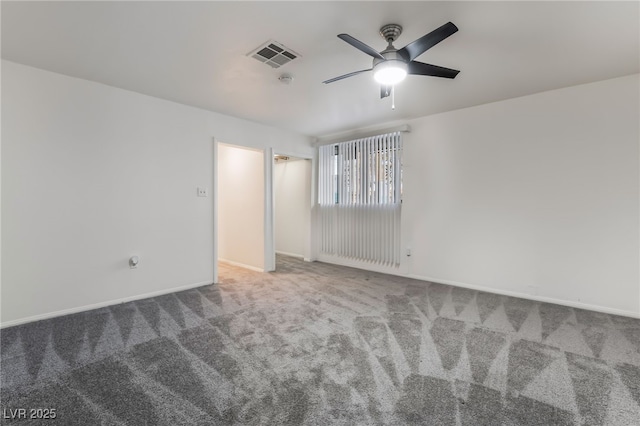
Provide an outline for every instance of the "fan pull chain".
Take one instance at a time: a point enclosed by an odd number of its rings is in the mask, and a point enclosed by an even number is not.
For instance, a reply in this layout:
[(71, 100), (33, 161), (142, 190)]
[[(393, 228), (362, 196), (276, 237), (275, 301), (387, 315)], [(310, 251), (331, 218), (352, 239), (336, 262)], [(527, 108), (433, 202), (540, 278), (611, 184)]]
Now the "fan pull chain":
[(395, 110), (395, 86), (391, 86), (392, 105), (392, 110)]

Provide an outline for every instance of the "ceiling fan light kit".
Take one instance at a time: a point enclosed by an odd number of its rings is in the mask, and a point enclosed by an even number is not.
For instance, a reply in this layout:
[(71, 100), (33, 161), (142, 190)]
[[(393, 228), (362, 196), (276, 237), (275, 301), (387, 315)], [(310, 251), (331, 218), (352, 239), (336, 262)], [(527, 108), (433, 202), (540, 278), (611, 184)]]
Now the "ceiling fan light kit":
[(373, 68), (374, 74), (374, 79), (380, 84), (388, 86), (392, 86), (399, 83), (405, 79), (407, 75), (407, 65), (405, 62), (394, 60), (389, 60), (385, 61), (382, 61)]
[(386, 49), (379, 52), (362, 42), (347, 34), (339, 34), (338, 37), (369, 56), (373, 57), (372, 68), (357, 71), (327, 80), (322, 83), (327, 84), (366, 72), (373, 71), (375, 81), (381, 84), (381, 99), (393, 94), (393, 86), (405, 79), (407, 75), (417, 75), (432, 76), (451, 79), (456, 77), (460, 71), (416, 61), (414, 60), (429, 49), (455, 33), (459, 30), (452, 22), (448, 22), (435, 30), (410, 43), (401, 49), (396, 49), (392, 43), (402, 34), (402, 26), (395, 24), (386, 24), (380, 30), (380, 34), (388, 44)]
[(387, 24), (381, 28), (379, 32), (388, 44), (387, 48), (379, 54), (385, 59), (374, 58), (373, 73), (374, 71), (374, 79), (379, 83), (385, 86), (392, 86), (401, 82), (406, 78), (408, 68), (405, 58), (398, 54), (392, 43), (399, 37), (402, 32), (402, 26), (395, 24)]

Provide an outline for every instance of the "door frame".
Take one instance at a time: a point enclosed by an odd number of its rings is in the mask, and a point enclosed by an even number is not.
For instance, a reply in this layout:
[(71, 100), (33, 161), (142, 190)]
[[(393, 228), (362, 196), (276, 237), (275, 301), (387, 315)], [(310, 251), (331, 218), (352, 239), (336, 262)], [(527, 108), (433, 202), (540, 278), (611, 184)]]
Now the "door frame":
[[(263, 160), (268, 154), (267, 149), (259, 148), (243, 145), (229, 143), (213, 138), (213, 179), (212, 183), (213, 187), (212, 193), (213, 211), (213, 253), (214, 261), (213, 274), (214, 284), (219, 282), (218, 268), (219, 256), (219, 227), (218, 223), (219, 219), (219, 177), (219, 149), (220, 145), (226, 146), (242, 150), (254, 151), (263, 154)], [(267, 204), (266, 193), (268, 185), (266, 171), (266, 161), (263, 167), (265, 168), (263, 196), (263, 237), (266, 242), (267, 229), (265, 220), (267, 216)], [(248, 265), (237, 263), (229, 260), (226, 262), (260, 272), (266, 271), (267, 259), (263, 249), (263, 264), (259, 266)]]
[(309, 223), (306, 231), (308, 235), (304, 256), (304, 261), (315, 261), (317, 257), (315, 246), (315, 234), (312, 230), (315, 222), (316, 172), (316, 160), (315, 155), (297, 153), (286, 150), (274, 149), (273, 147), (259, 148), (223, 142), (213, 136), (213, 171), (212, 176), (213, 230), (213, 283), (219, 283), (218, 252), (218, 191), (219, 173), (218, 160), (219, 156), (218, 151), (219, 144), (229, 145), (263, 152), (264, 158), (264, 272), (270, 272), (275, 270), (275, 212), (274, 169), (274, 153), (298, 158), (310, 161), (311, 168), (310, 173), (310, 197), (308, 204), (310, 211)]
[[(290, 151), (270, 148), (270, 152), (269, 156), (265, 155), (265, 162), (269, 162), (269, 174), (265, 176), (265, 183), (269, 182), (268, 188), (265, 184), (266, 197), (270, 199), (270, 207), (267, 211), (265, 226), (265, 264), (269, 258), (272, 268), (267, 271), (274, 271), (276, 254), (275, 245), (275, 207), (274, 172), (275, 161), (274, 154), (298, 158), (304, 161), (310, 161), (310, 177), (309, 181), (310, 187), (309, 196), (311, 197), (307, 200), (309, 211), (309, 219), (306, 230), (307, 236), (303, 256), (305, 261), (309, 262), (316, 260), (314, 231), (312, 231), (315, 220), (315, 186), (316, 178), (314, 173), (316, 164), (315, 156), (296, 153)], [(267, 173), (267, 166), (265, 163), (265, 173)]]
[(211, 195), (212, 193), (213, 227), (213, 284), (219, 284), (218, 267), (218, 142), (215, 137), (212, 137), (213, 149), (212, 188)]

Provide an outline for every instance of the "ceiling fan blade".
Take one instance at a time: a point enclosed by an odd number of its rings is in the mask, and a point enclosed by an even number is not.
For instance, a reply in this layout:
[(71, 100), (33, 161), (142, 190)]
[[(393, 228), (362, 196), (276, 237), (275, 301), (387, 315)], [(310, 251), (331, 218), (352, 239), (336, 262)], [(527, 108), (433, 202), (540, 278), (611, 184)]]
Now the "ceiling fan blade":
[(339, 34), (337, 37), (348, 43), (359, 50), (375, 58), (384, 59), (384, 57), (378, 52), (369, 46), (362, 42), (347, 34)]
[(324, 81), (322, 82), (325, 84), (331, 83), (340, 80), (353, 76), (357, 75), (364, 72), (370, 71), (373, 69), (364, 69), (366, 70), (361, 70), (353, 72), (343, 75)]
[(382, 99), (391, 95), (392, 86), (385, 85), (381, 85), (380, 92), (380, 98)]
[(410, 43), (398, 51), (399, 54), (411, 61), (416, 58), (429, 49), (458, 31), (458, 29), (452, 22), (448, 22), (435, 30)]
[(408, 74), (416, 75), (420, 75), (440, 77), (452, 79), (455, 78), (460, 71), (452, 69), (429, 64), (424, 63), (416, 61), (408, 62)]

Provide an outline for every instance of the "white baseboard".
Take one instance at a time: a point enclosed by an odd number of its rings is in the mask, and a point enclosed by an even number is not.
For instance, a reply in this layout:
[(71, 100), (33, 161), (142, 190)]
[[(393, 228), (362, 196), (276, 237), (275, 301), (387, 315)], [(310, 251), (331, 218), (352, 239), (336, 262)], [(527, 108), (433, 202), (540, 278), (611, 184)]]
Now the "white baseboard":
[(57, 317), (72, 314), (79, 313), (105, 307), (107, 307), (124, 303), (163, 295), (186, 290), (212, 284), (208, 281), (201, 282), (172, 288), (118, 299), (72, 308), (32, 316), (15, 320), (7, 321), (0, 323), (0, 329), (23, 324)]
[(258, 272), (265, 272), (263, 268), (260, 268), (253, 266), (225, 259), (223, 259), (219, 258), (218, 261), (227, 264), (234, 266), (236, 266), (251, 270)]
[(275, 253), (278, 254), (292, 257), (305, 260), (304, 255), (303, 255), (292, 253), (281, 251), (276, 250)]
[(449, 285), (496, 294), (520, 298), (534, 301), (551, 303), (576, 308), (623, 316), (640, 319), (640, 312), (636, 312), (572, 301), (541, 296), (535, 296), (530, 294), (519, 292), (506, 290), (502, 290), (484, 286), (470, 284), (449, 280), (405, 273), (399, 268), (393, 268), (370, 265), (365, 262), (359, 262), (321, 254), (317, 257), (319, 261), (329, 263), (377, 272), (420, 280)]
[(321, 262), (329, 263), (344, 266), (375, 272), (383, 273), (392, 275), (407, 276), (401, 272), (399, 268), (377, 265), (369, 262), (346, 259), (341, 257), (323, 254), (319, 254), (317, 260)]
[[(365, 264), (358, 262), (341, 259), (330, 256), (319, 256), (318, 261), (393, 275), (449, 285), (496, 294), (521, 298), (536, 301), (550, 303), (577, 308), (640, 319), (640, 313), (578, 302), (569, 301), (541, 296), (536, 296), (519, 292), (497, 289), (455, 281), (418, 275), (401, 273), (398, 269)], [(110, 306), (142, 299), (159, 296), (212, 284), (211, 282), (205, 281), (197, 283), (118, 299), (37, 315), (0, 323), (0, 329), (23, 324), (91, 310)], [(264, 272), (262, 269), (247, 265), (222, 259), (218, 260), (222, 262), (260, 272)]]
[(640, 319), (640, 312), (629, 311), (584, 303), (565, 300), (542, 296), (533, 295), (514, 291), (504, 290), (459, 282), (455, 281), (410, 274), (406, 275), (406, 277), (420, 280), (449, 285), (501, 295), (514, 297), (536, 301), (550, 303), (576, 308), (583, 309), (616, 315), (631, 317)]

